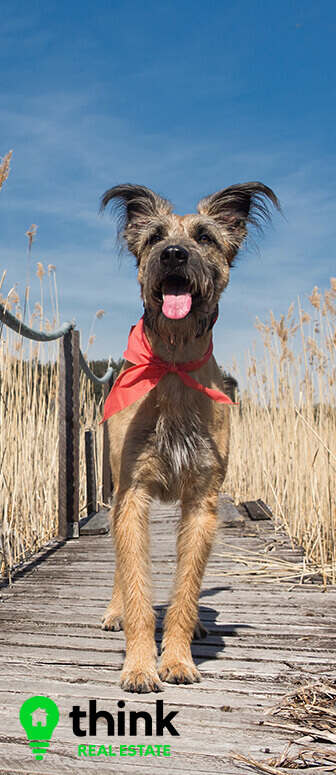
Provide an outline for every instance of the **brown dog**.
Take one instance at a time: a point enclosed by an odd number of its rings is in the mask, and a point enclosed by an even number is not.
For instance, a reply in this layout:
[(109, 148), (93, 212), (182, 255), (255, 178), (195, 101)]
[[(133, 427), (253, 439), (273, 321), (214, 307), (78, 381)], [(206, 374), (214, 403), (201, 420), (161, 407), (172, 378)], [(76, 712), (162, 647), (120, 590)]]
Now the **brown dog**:
[[(178, 373), (167, 372), (152, 390), (108, 419), (111, 442), (111, 463), (115, 492), (112, 518), (117, 558), (113, 595), (103, 619), (103, 629), (125, 630), (127, 652), (120, 683), (124, 690), (142, 692), (163, 690), (162, 681), (179, 684), (199, 681), (200, 677), (191, 655), (191, 638), (205, 632), (198, 618), (198, 600), (202, 578), (216, 529), (218, 493), (225, 479), (229, 448), (229, 408), (183, 382)], [(153, 353), (168, 364), (184, 364), (201, 360), (211, 345), (211, 328), (216, 319), (219, 299), (229, 280), (230, 268), (247, 232), (247, 223), (259, 226), (261, 221), (269, 219), (268, 200), (278, 208), (278, 201), (272, 190), (258, 182), (232, 186), (201, 200), (197, 208), (198, 213), (181, 217), (174, 214), (171, 203), (145, 187), (128, 184), (113, 187), (102, 196), (101, 210), (112, 200), (119, 206), (121, 217), (120, 229), (129, 249), (137, 259), (138, 275), (145, 311), (143, 320), (144, 332)], [(148, 524), (149, 505), (153, 496), (168, 501), (180, 500), (182, 513), (177, 540), (177, 569), (172, 599), (165, 618), (161, 660), (156, 666), (155, 619), (151, 601)], [(212, 355), (191, 375), (199, 384), (223, 393), (223, 379)], [(126, 370), (133, 365), (127, 360), (122, 369)]]

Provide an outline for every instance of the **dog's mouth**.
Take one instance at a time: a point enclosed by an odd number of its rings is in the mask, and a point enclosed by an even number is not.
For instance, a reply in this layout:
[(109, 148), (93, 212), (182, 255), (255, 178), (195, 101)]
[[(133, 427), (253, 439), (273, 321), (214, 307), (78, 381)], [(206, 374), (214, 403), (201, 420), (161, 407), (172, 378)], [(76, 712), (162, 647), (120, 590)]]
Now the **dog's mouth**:
[(156, 290), (155, 295), (156, 300), (162, 304), (162, 312), (167, 318), (176, 320), (181, 319), (187, 316), (191, 309), (193, 301), (190, 284), (187, 278), (177, 274), (170, 274), (164, 278)]

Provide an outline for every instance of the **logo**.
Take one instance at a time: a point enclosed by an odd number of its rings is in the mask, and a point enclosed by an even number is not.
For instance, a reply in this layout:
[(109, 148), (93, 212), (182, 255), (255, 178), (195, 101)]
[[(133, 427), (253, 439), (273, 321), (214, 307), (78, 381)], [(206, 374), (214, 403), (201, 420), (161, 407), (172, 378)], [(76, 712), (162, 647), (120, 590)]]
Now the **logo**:
[[(151, 737), (155, 736), (162, 738), (165, 733), (175, 736), (180, 736), (172, 721), (177, 716), (178, 711), (166, 711), (163, 700), (156, 700), (155, 715), (146, 711), (124, 710), (126, 703), (122, 700), (117, 701), (117, 711), (113, 714), (104, 709), (97, 709), (97, 700), (91, 699), (88, 704), (88, 713), (78, 705), (74, 705), (68, 715), (72, 722), (72, 731), (75, 737), (96, 737), (101, 734), (101, 729), (97, 731), (97, 721), (105, 727), (104, 731), (108, 738), (143, 735)], [(41, 761), (48, 748), (52, 734), (59, 721), (59, 711), (55, 702), (48, 697), (39, 695), (28, 698), (22, 705), (19, 714), (20, 723), (27, 733), (28, 742), (37, 761)], [(104, 745), (99, 742), (93, 744), (89, 743), (85, 745), (78, 745), (77, 755), (81, 757), (150, 756), (170, 756), (170, 745), (147, 745), (147, 743), (136, 745)]]
[(53, 732), (59, 721), (59, 711), (57, 705), (50, 698), (42, 696), (34, 696), (24, 702), (21, 707), (20, 712), (20, 721), (27, 734), (28, 740), (37, 760), (43, 760), (43, 757), (49, 745), (49, 742)]

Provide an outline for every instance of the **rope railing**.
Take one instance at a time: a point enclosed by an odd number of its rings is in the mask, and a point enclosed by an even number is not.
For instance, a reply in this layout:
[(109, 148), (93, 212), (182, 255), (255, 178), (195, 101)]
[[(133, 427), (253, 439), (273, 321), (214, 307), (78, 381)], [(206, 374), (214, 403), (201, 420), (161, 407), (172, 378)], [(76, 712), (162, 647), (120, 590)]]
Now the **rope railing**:
[(85, 359), (81, 350), (79, 350), (79, 363), (80, 367), (85, 374), (94, 384), (99, 385), (103, 385), (109, 382), (113, 375), (114, 371), (112, 367), (108, 367), (106, 373), (100, 378), (95, 375), (91, 370), (88, 365)]
[[(72, 322), (67, 322), (49, 332), (36, 331), (28, 326), (15, 316), (0, 302), (0, 323), (4, 324), (20, 335), (31, 340), (45, 342), (50, 342), (60, 338), (76, 327)], [(103, 377), (99, 378), (92, 372), (87, 363), (81, 350), (79, 350), (79, 363), (80, 367), (87, 377), (96, 385), (103, 385), (111, 380), (113, 373), (113, 368), (109, 367)]]
[(26, 324), (16, 317), (0, 302), (0, 323), (2, 323), (13, 330), (20, 335), (31, 340), (47, 342), (55, 340), (63, 336), (74, 327), (74, 324), (70, 322), (65, 322), (58, 328), (48, 332), (37, 331), (27, 326)]
[[(79, 346), (79, 333), (72, 322), (66, 322), (49, 332), (36, 331), (14, 316), (0, 301), (0, 336), (4, 324), (19, 335), (31, 340), (42, 342), (49, 342), (59, 339), (59, 404), (58, 408), (59, 422), (59, 441), (58, 446), (59, 468), (58, 497), (58, 534), (60, 538), (79, 538), (79, 533), (79, 368), (94, 384), (102, 386), (105, 400), (112, 386), (114, 375), (113, 367), (109, 367), (103, 377), (99, 378), (91, 371)], [(91, 494), (95, 492), (95, 444), (93, 431), (85, 431), (91, 437), (87, 441), (89, 466), (87, 462), (87, 506), (88, 514), (96, 511), (96, 498)], [(113, 488), (110, 465), (110, 452), (106, 422), (103, 427), (103, 502), (108, 505)]]

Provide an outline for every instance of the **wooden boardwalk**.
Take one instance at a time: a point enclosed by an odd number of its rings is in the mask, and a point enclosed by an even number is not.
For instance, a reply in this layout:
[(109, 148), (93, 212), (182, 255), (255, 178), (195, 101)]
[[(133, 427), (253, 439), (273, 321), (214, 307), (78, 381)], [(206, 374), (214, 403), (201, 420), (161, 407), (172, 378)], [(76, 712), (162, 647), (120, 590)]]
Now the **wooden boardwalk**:
[[(259, 760), (280, 752), (290, 737), (290, 733), (265, 725), (264, 709), (272, 705), (299, 682), (321, 676), (334, 677), (335, 653), (336, 589), (323, 590), (318, 584), (270, 581), (261, 583), (238, 575), (224, 577), (221, 573), (240, 566), (218, 555), (229, 546), (238, 547), (241, 554), (275, 548), (272, 555), (298, 558), (290, 550), (289, 541), (275, 532), (272, 521), (253, 522), (233, 514), (228, 507), (204, 581), (200, 602), (201, 619), (210, 632), (206, 639), (193, 645), (193, 653), (203, 678), (199, 685), (177, 687), (166, 684), (164, 694), (133, 695), (122, 692), (118, 684), (124, 653), (124, 633), (111, 633), (100, 630), (100, 618), (109, 599), (114, 561), (110, 535), (87, 535), (64, 544), (42, 562), (29, 564), (27, 571), (17, 576), (12, 589), (2, 587), (0, 605), (1, 628), (0, 713), (0, 775), (19, 773), (58, 775), (62, 773), (105, 773), (140, 775), (163, 773), (217, 773), (231, 775), (249, 771), (248, 767), (233, 761), (232, 752), (248, 753)], [(117, 701), (125, 700), (125, 710), (147, 711), (155, 718), (156, 701), (164, 699), (164, 712), (179, 711), (173, 722), (180, 735), (172, 737), (166, 730), (163, 737), (145, 737), (140, 729), (137, 737), (107, 737), (105, 720), (98, 721), (96, 737), (76, 737), (73, 733), (69, 713), (75, 704), (87, 712), (90, 698), (97, 700), (97, 708), (117, 715)], [(155, 505), (151, 527), (155, 602), (158, 618), (157, 636), (160, 643), (163, 610), (168, 600), (174, 567), (174, 528), (176, 517), (174, 506)], [(20, 706), (30, 695), (48, 695), (59, 707), (60, 719), (43, 762), (35, 760), (19, 721)], [(148, 755), (78, 758), (78, 744), (111, 746), (117, 752), (120, 744), (145, 745), (170, 745), (171, 757)]]

